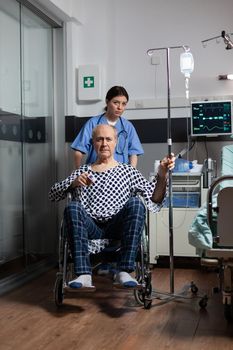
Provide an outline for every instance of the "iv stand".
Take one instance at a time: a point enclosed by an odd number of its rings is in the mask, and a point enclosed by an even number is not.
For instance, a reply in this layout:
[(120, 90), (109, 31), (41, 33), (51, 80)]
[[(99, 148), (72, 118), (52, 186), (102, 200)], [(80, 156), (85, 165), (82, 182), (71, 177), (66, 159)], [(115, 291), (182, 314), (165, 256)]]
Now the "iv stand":
[[(197, 293), (198, 289), (194, 283), (192, 282), (187, 286), (179, 293), (174, 294), (174, 253), (173, 230), (173, 219), (172, 196), (172, 172), (173, 171), (169, 170), (169, 190), (168, 188), (169, 196), (168, 200), (169, 206), (169, 247), (170, 269), (170, 293), (166, 292), (160, 292), (152, 289), (152, 295), (154, 292), (155, 298), (162, 299), (161, 296), (166, 296), (165, 302), (178, 298), (187, 299), (192, 299), (189, 297), (185, 296), (187, 290), (191, 289), (193, 296), (201, 298), (199, 303), (200, 307), (205, 307), (207, 304), (208, 296), (198, 296)], [(183, 45), (181, 46), (175, 46), (169, 47), (155, 48), (147, 50), (147, 53), (150, 57), (155, 51), (166, 50), (166, 58), (167, 80), (167, 114), (168, 118), (167, 125), (167, 135), (168, 155), (171, 155), (172, 151), (171, 121), (170, 91), (171, 90), (170, 69), (170, 49), (182, 49), (186, 52), (190, 47)], [(147, 308), (149, 308), (153, 299), (148, 298), (147, 303), (145, 304)]]
[[(168, 151), (168, 155), (171, 155), (172, 151), (172, 146), (171, 125), (171, 121), (170, 92), (171, 88), (170, 69), (170, 49), (183, 49), (184, 51), (189, 47), (185, 45), (177, 46), (167, 47), (148, 49), (146, 53), (150, 56), (155, 52), (153, 51), (157, 51), (166, 50), (166, 60), (167, 82), (167, 118), (168, 116), (167, 125), (167, 139)], [(168, 190), (169, 196), (168, 200), (169, 206), (169, 249), (170, 269), (170, 293), (174, 294), (174, 253), (173, 230), (173, 219), (172, 196), (172, 172), (173, 171), (169, 170), (169, 186)]]

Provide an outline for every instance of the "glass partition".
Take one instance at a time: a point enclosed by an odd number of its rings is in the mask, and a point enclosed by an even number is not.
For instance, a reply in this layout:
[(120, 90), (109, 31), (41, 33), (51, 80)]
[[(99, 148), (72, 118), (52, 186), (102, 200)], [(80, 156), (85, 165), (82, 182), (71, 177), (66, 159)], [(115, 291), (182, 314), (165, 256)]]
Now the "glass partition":
[(24, 268), (23, 255), (24, 245), (23, 232), (23, 212), (22, 163), (21, 122), (21, 84), (20, 79), (21, 75), (20, 62), (20, 9), (18, 3), (12, 0), (7, 1), (0, 0), (0, 46), (1, 50), (0, 59), (0, 165), (0, 263), (0, 267), (1, 277), (4, 277), (13, 271), (17, 272)]
[(24, 208), (24, 230), (25, 248), (27, 264), (30, 264), (42, 260), (51, 254), (54, 249), (54, 238), (55, 231), (51, 221), (50, 204), (48, 200), (48, 191), (54, 178), (53, 157), (52, 133), (53, 111), (53, 30), (51, 26), (38, 17), (25, 7), (22, 7), (21, 16), (21, 27), (22, 83), (22, 115), (24, 139), (23, 148), (23, 186)]
[(28, 271), (37, 264), (54, 257), (56, 236), (55, 223), (55, 214), (48, 200), (48, 191), (55, 178), (55, 168), (53, 152), (53, 28), (28, 9), (15, 0), (0, 0), (0, 138), (0, 280), (20, 272)]

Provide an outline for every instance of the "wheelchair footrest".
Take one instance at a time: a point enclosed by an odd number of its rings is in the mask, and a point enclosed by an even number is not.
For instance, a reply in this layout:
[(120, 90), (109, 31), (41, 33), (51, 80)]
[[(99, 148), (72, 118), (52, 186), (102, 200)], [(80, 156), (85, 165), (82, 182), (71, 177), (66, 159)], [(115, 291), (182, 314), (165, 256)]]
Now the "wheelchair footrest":
[(113, 283), (113, 287), (118, 289), (127, 290), (139, 290), (143, 289), (143, 286), (140, 284), (137, 285), (133, 287), (126, 287), (119, 283)]

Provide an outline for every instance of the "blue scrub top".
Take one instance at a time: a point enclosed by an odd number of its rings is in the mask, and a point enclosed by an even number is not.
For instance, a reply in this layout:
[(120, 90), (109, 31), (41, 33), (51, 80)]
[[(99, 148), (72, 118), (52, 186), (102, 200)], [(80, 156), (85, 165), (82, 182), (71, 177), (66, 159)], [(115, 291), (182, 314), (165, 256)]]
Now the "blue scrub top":
[[(129, 163), (129, 156), (134, 155), (140, 155), (144, 153), (143, 149), (136, 131), (132, 123), (124, 118), (120, 117), (115, 125), (118, 132), (118, 143), (114, 155), (115, 160), (122, 163)], [(77, 150), (85, 154), (88, 154), (86, 161), (87, 164), (96, 162), (97, 157), (96, 153), (93, 148), (92, 143), (92, 131), (97, 125), (102, 124), (108, 124), (107, 119), (104, 114), (102, 114), (91, 118), (87, 121), (71, 145), (71, 149)]]

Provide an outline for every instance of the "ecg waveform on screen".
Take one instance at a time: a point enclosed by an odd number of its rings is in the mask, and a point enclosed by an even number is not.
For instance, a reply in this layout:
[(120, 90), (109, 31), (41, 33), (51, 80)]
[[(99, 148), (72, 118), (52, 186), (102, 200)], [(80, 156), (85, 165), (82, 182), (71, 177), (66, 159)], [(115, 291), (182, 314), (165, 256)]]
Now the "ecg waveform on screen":
[(195, 135), (215, 135), (230, 134), (232, 129), (231, 114), (231, 101), (225, 102), (206, 102), (193, 104), (192, 109), (192, 133)]
[(195, 131), (199, 133), (224, 133), (231, 130), (231, 125), (229, 121), (225, 120), (222, 118), (200, 118), (196, 117), (198, 118), (194, 118), (194, 124), (193, 126)]
[(216, 125), (212, 127), (210, 127), (206, 125), (201, 125), (200, 127), (196, 128), (196, 130), (200, 130), (204, 132), (216, 132), (214, 131), (219, 132), (224, 132), (228, 130), (228, 126), (218, 126)]

